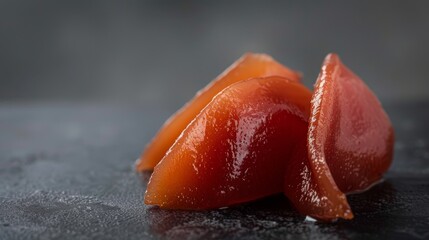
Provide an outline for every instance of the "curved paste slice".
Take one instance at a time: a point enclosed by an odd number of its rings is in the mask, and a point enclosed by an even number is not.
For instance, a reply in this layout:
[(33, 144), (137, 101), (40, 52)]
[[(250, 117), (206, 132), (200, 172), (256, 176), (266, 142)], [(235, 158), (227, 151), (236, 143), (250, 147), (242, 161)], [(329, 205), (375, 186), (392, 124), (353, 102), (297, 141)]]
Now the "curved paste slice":
[(297, 82), (300, 80), (300, 74), (282, 65), (269, 56), (264, 54), (258, 54), (248, 53), (239, 59), (208, 85), (197, 93), (195, 97), (191, 100), (167, 120), (150, 143), (149, 143), (136, 164), (137, 171), (153, 170), (157, 163), (163, 158), (167, 151), (185, 128), (211, 100), (217, 94), (228, 86), (237, 82), (251, 78), (271, 76), (281, 76)]
[(281, 77), (268, 77), (247, 80), (232, 85), (217, 95), (186, 128), (162, 160), (155, 168), (148, 185), (145, 197), (145, 203), (171, 209), (208, 209), (224, 207), (253, 200), (283, 191), (283, 185), (286, 166), (290, 161), (297, 161), (301, 159), (290, 160), (296, 151), (297, 143), (305, 142), (308, 126), (311, 92), (301, 84)]
[[(338, 218), (351, 219), (353, 215), (348, 204), (344, 193), (359, 191), (366, 189), (379, 180), (391, 164), (393, 151), (394, 133), (390, 122), (380, 103), (363, 81), (348, 69), (335, 54), (329, 54), (325, 59), (322, 68), (315, 85), (315, 90), (311, 102), (311, 116), (309, 122), (307, 145), (307, 156), (303, 156), (304, 161), (287, 169), (285, 177), (285, 193), (301, 213), (320, 219), (327, 220)], [(300, 184), (295, 184), (296, 179), (301, 179)]]

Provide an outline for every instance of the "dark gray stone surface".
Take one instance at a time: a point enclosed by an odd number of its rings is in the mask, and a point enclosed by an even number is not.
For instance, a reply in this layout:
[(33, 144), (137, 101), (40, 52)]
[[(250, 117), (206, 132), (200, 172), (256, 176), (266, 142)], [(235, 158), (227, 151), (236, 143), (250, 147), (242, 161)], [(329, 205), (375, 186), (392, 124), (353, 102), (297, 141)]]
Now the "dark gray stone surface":
[(395, 126), (397, 136), (394, 164), (383, 182), (366, 193), (348, 196), (356, 217), (351, 221), (340, 221), (332, 223), (307, 222), (293, 210), (283, 196), (276, 196), (233, 208), (203, 212), (169, 211), (143, 205), (143, 195), (149, 177), (133, 172), (133, 164), (142, 149), (171, 111), (145, 106), (111, 106), (100, 104), (0, 104), (0, 239), (156, 239), (160, 238), (183, 239), (309, 239), (429, 239), (429, 132), (426, 125), (429, 121), (429, 101), (387, 105), (387, 109)]

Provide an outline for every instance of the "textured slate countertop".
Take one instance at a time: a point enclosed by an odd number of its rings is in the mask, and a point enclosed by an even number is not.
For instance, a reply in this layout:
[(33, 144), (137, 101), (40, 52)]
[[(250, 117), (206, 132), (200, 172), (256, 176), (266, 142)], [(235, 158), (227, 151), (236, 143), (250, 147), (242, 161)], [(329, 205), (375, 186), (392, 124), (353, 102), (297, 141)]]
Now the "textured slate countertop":
[(140, 152), (171, 111), (142, 106), (114, 106), (91, 104), (0, 104), (0, 239), (156, 239), (161, 238), (184, 239), (207, 239), (216, 238), (239, 239), (392, 239), (429, 239), (429, 131), (427, 125), (429, 121), (429, 102), (415, 102), (410, 103), (391, 104), (386, 107), (395, 126), (397, 138), (394, 163), (383, 182), (365, 193), (348, 197), (355, 214), (355, 220), (332, 223), (307, 222), (293, 210), (283, 196), (276, 196), (233, 208), (204, 212), (166, 211), (158, 208), (145, 206), (142, 201), (148, 176), (136, 174), (133, 170), (133, 164)]

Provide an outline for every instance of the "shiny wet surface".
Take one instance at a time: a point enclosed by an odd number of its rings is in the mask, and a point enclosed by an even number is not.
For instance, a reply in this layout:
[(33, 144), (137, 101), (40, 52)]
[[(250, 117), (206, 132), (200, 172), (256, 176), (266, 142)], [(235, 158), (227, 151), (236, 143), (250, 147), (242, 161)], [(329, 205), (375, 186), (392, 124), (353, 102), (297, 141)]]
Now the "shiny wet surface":
[(426, 125), (429, 121), (429, 103), (415, 102), (386, 105), (387, 110), (395, 127), (397, 140), (393, 165), (383, 182), (366, 193), (347, 196), (356, 218), (351, 221), (340, 221), (330, 224), (306, 221), (294, 211), (286, 199), (280, 195), (232, 208), (203, 212), (169, 211), (143, 205), (143, 196), (149, 176), (136, 174), (133, 169), (133, 164), (143, 147), (172, 111), (143, 106), (74, 105), (66, 104), (0, 104), (0, 239), (33, 239), (37, 238), (84, 239), (156, 239), (160, 238), (185, 239), (209, 239), (213, 238), (242, 239), (314, 239), (406, 239), (429, 239), (429, 130)]

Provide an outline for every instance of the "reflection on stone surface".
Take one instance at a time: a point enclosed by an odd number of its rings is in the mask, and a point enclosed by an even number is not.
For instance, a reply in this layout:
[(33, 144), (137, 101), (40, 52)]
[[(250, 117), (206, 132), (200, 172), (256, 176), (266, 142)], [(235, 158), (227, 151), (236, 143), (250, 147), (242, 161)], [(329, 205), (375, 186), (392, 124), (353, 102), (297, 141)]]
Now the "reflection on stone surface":
[[(422, 181), (417, 179), (393, 178), (377, 185), (365, 193), (349, 195), (348, 198), (356, 216), (353, 221), (345, 221), (341, 220), (334, 223), (308, 222), (293, 209), (285, 198), (280, 195), (271, 197), (247, 204), (226, 209), (206, 211), (182, 211), (164, 210), (154, 206), (148, 208), (147, 215), (151, 231), (155, 236), (177, 239), (183, 238), (188, 239), (228, 238), (285, 238), (352, 239), (355, 232), (380, 236), (394, 237), (394, 234), (405, 237), (415, 236), (425, 236), (428, 223), (422, 220), (418, 228), (423, 230), (418, 233), (407, 231), (407, 223), (414, 232), (416, 228), (411, 228), (415, 222), (404, 219), (408, 215), (409, 220), (417, 214), (409, 214), (412, 203), (406, 195), (397, 193), (396, 187), (405, 192), (409, 181)], [(385, 233), (384, 229), (393, 229), (401, 223), (404, 228), (399, 229), (395, 232)], [(420, 204), (429, 198), (427, 193), (422, 198)]]

